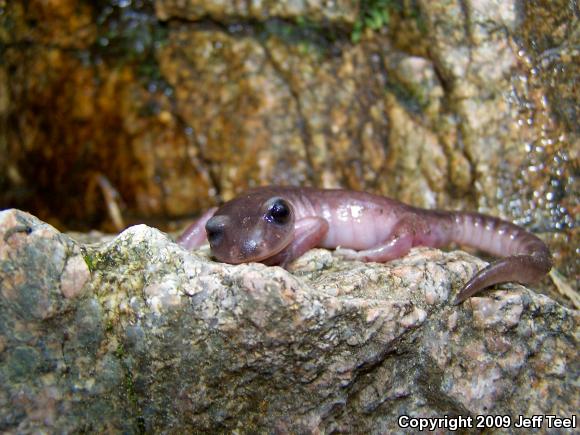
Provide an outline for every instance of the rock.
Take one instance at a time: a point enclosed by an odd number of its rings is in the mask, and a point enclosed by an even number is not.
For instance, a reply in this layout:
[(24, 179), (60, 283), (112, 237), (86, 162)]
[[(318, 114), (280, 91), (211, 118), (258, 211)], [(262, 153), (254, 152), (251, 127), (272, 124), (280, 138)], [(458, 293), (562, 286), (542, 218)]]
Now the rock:
[(164, 21), (170, 18), (177, 18), (191, 20), (201, 20), (209, 18), (221, 22), (238, 22), (242, 20), (252, 20), (263, 21), (275, 18), (289, 20), (297, 20), (305, 17), (314, 22), (324, 22), (336, 25), (352, 25), (358, 17), (358, 3), (346, 0), (340, 0), (329, 2), (321, 2), (317, 0), (281, 2), (243, 1), (215, 1), (211, 2), (196, 0), (157, 0), (155, 3), (157, 16)]
[(30, 215), (16, 210), (0, 211), (0, 391), (0, 429), (8, 433), (55, 432), (203, 432), (361, 432), (388, 433), (399, 430), (399, 416), (426, 417), (493, 415), (526, 416), (548, 413), (570, 418), (580, 407), (577, 380), (580, 370), (577, 354), (579, 313), (519, 285), (506, 285), (455, 307), (448, 302), (483, 261), (459, 251), (447, 253), (432, 249), (414, 249), (407, 257), (381, 265), (341, 261), (322, 248), (309, 252), (293, 264), (293, 272), (256, 263), (234, 266), (212, 262), (206, 250), (188, 253), (160, 231), (143, 225), (131, 227), (115, 238), (98, 244), (81, 245)]
[[(127, 223), (155, 222), (155, 226), (178, 229), (177, 220), (192, 216), (255, 185), (282, 184), (353, 188), (388, 195), (417, 206), (476, 210), (504, 217), (542, 235), (554, 254), (555, 264), (569, 282), (580, 273), (575, 249), (580, 239), (575, 213), (578, 208), (577, 160), (580, 147), (577, 81), (579, 75), (578, 12), (568, 1), (535, 2), (484, 0), (456, 2), (308, 0), (284, 2), (261, 1), (183, 0), (77, 2), (73, 0), (6, 2), (0, 9), (0, 37), (3, 59), (0, 69), (0, 153), (0, 205), (25, 209), (60, 228), (117, 232)], [(551, 296), (565, 300), (553, 286)], [(99, 180), (106, 180), (111, 187), (105, 190)], [(54, 207), (65, 198), (68, 206)]]

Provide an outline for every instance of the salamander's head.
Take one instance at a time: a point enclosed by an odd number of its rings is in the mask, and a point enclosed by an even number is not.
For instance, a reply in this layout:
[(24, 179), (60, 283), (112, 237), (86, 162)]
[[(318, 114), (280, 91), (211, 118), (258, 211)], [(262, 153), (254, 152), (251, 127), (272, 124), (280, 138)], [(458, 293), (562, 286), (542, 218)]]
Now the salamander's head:
[(217, 210), (213, 217), (208, 220), (205, 227), (212, 254), (218, 261), (234, 264), (263, 261), (277, 254), (290, 244), (294, 235), (294, 211), (290, 202), (280, 196), (272, 195), (262, 191), (250, 191), (226, 203)]

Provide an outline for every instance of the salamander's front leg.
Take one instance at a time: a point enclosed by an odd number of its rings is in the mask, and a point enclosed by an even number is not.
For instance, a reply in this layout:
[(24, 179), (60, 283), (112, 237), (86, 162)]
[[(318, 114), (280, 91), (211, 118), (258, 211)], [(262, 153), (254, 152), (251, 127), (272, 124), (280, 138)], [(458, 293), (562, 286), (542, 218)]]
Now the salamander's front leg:
[(187, 250), (191, 250), (199, 247), (206, 243), (207, 243), (207, 237), (205, 229), (206, 222), (215, 214), (217, 207), (213, 207), (208, 210), (197, 220), (187, 227), (181, 235), (177, 238), (176, 242)]
[(357, 251), (349, 249), (336, 249), (336, 253), (340, 256), (347, 259), (369, 262), (385, 262), (405, 256), (409, 251), (413, 245), (413, 235), (410, 233), (403, 233), (389, 239), (384, 243), (374, 248), (366, 250)]
[(310, 249), (319, 245), (326, 235), (329, 227), (328, 223), (325, 219), (318, 217), (307, 217), (299, 220), (295, 222), (294, 231), (294, 238), (289, 246), (276, 255), (263, 262), (268, 265), (279, 265), (286, 268), (289, 263), (303, 254)]

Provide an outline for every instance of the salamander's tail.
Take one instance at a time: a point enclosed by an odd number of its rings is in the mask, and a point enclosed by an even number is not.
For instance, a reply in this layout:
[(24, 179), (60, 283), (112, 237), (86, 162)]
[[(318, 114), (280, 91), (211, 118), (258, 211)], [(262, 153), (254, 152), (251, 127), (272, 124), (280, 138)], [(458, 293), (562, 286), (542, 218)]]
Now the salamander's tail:
[(473, 247), (494, 255), (504, 257), (481, 270), (464, 286), (455, 299), (454, 304), (458, 304), (482, 290), (495, 284), (507, 282), (518, 282), (524, 284), (532, 284), (538, 281), (549, 272), (552, 266), (552, 258), (549, 250), (542, 240), (518, 226), (494, 217), (476, 213), (456, 212), (453, 216), (452, 233), (449, 238), (456, 243)]

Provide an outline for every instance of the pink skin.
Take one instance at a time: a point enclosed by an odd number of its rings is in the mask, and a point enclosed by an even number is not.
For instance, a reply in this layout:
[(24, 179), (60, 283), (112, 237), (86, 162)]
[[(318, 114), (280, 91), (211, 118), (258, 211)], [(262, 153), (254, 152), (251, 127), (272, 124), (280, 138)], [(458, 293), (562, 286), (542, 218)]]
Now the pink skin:
[(389, 198), (355, 191), (289, 187), (263, 187), (248, 191), (215, 209), (208, 211), (196, 222), (187, 228), (177, 242), (186, 248), (195, 249), (209, 240), (213, 256), (219, 261), (235, 264), (258, 261), (269, 265), (286, 265), (313, 247), (336, 249), (338, 254), (352, 260), (384, 262), (406, 255), (413, 246), (441, 247), (453, 243), (469, 246), (504, 258), (489, 265), (477, 273), (463, 288), (455, 300), (455, 305), (493, 284), (514, 281), (529, 285), (538, 281), (551, 269), (551, 255), (545, 244), (537, 237), (515, 225), (497, 218), (476, 213), (427, 210), (413, 207)]
[(213, 207), (208, 210), (192, 224), (188, 226), (182, 234), (178, 238), (176, 242), (187, 249), (192, 249), (201, 246), (207, 242), (207, 237), (205, 229), (206, 222), (214, 215), (217, 210), (217, 207)]

